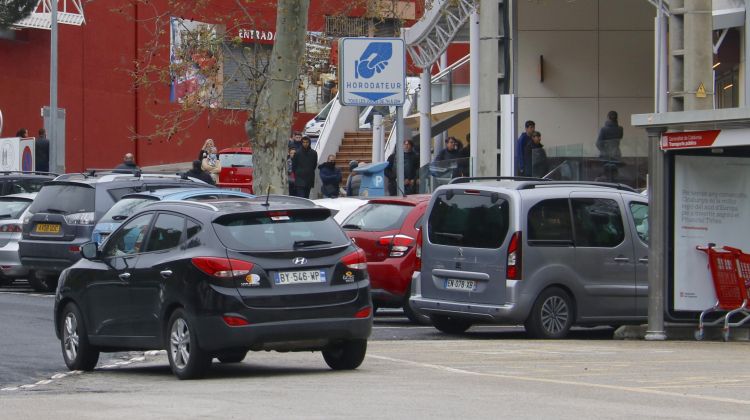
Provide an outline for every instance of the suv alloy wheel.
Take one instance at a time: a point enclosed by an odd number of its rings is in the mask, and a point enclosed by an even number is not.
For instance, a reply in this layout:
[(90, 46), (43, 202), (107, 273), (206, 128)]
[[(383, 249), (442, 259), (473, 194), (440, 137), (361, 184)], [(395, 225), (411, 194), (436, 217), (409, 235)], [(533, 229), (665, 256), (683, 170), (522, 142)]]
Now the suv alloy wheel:
[(186, 315), (183, 309), (176, 309), (170, 317), (168, 324), (166, 341), (168, 346), (167, 351), (168, 357), (172, 371), (180, 379), (195, 379), (204, 376), (211, 364), (211, 357), (201, 349), (198, 344), (197, 334), (191, 322)]
[(97, 363), (100, 355), (99, 350), (89, 343), (84, 322), (79, 309), (73, 302), (67, 304), (63, 310), (59, 327), (61, 334), (61, 344), (64, 361), (70, 370), (78, 370), (89, 371), (93, 370)]

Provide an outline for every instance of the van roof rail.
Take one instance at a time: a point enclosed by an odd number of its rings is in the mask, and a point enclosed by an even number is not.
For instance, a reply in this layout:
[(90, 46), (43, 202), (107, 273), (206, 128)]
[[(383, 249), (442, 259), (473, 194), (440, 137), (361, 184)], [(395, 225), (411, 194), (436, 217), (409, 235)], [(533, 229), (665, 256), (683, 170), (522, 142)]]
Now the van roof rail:
[(501, 181), (505, 180), (512, 181), (522, 181), (517, 185), (516, 189), (520, 190), (533, 189), (539, 186), (559, 185), (584, 186), (595, 186), (611, 188), (632, 192), (637, 192), (635, 189), (625, 184), (609, 182), (589, 181), (560, 181), (544, 178), (540, 178), (517, 176), (499, 176), (495, 177), (458, 177), (451, 180), (449, 184), (454, 184), (467, 183), (473, 181)]
[(504, 180), (519, 181), (531, 181), (548, 182), (552, 180), (541, 178), (532, 177), (516, 176), (486, 176), (482, 177), (461, 177), (453, 178), (448, 184), (453, 184), (466, 183), (474, 181), (482, 181), (491, 180), (500, 181)]

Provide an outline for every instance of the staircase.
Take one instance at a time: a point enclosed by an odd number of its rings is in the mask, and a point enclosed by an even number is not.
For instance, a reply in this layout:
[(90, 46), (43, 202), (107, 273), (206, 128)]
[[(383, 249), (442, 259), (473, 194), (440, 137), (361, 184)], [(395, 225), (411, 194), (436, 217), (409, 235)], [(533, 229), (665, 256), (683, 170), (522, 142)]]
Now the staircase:
[(336, 155), (336, 167), (340, 169), (342, 173), (342, 186), (344, 188), (350, 172), (349, 163), (352, 160), (356, 160), (359, 162), (371, 163), (372, 155), (372, 131), (364, 131), (346, 132)]

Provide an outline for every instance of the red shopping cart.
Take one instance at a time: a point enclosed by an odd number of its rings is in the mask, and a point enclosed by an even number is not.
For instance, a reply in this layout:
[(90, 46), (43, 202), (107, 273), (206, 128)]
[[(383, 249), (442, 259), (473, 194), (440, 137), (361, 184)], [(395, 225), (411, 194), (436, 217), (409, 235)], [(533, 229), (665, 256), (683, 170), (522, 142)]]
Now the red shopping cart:
[[(704, 336), (704, 327), (717, 325), (723, 322), (722, 336), (725, 341), (729, 340), (730, 327), (738, 327), (750, 320), (750, 314), (748, 306), (748, 281), (750, 281), (750, 255), (743, 253), (740, 249), (726, 246), (720, 249), (716, 248), (716, 244), (710, 243), (706, 248), (697, 245), (696, 249), (707, 254), (709, 261), (709, 265), (717, 298), (716, 305), (701, 312), (699, 319), (699, 327), (695, 334), (696, 340), (702, 340)], [(728, 311), (725, 315), (711, 321), (705, 321), (705, 317), (711, 312)], [(737, 314), (742, 315), (741, 319), (731, 322), (732, 318)]]

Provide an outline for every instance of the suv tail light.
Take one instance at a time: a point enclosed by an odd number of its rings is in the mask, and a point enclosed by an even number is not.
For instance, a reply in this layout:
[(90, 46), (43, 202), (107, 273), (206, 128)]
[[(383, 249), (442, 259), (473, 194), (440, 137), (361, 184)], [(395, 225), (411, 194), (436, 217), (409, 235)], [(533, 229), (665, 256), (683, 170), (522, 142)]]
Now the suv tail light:
[(403, 257), (415, 243), (415, 239), (405, 235), (395, 234), (397, 235), (388, 235), (378, 238), (378, 245), (389, 247), (389, 257)]
[(416, 248), (415, 253), (416, 257), (415, 262), (415, 271), (421, 271), (421, 259), (422, 249), (423, 237), (422, 228), (419, 228), (416, 240)]
[(190, 260), (194, 266), (206, 274), (213, 277), (226, 279), (248, 274), (252, 269), (254, 265), (250, 262), (233, 259), (217, 257), (195, 257)]
[(367, 262), (365, 252), (361, 248), (357, 248), (357, 250), (351, 253), (344, 256), (340, 261), (347, 267), (351, 269), (362, 270), (367, 270)]
[(522, 264), (522, 239), (521, 232), (519, 231), (513, 234), (507, 251), (507, 255), (506, 278), (513, 280), (521, 280)]
[(17, 224), (8, 224), (0, 226), (0, 232), (7, 233), (15, 233), (22, 232), (22, 230), (21, 225)]
[(84, 212), (80, 213), (74, 213), (66, 215), (64, 217), (66, 221), (69, 225), (90, 225), (94, 224), (95, 214), (94, 212)]

